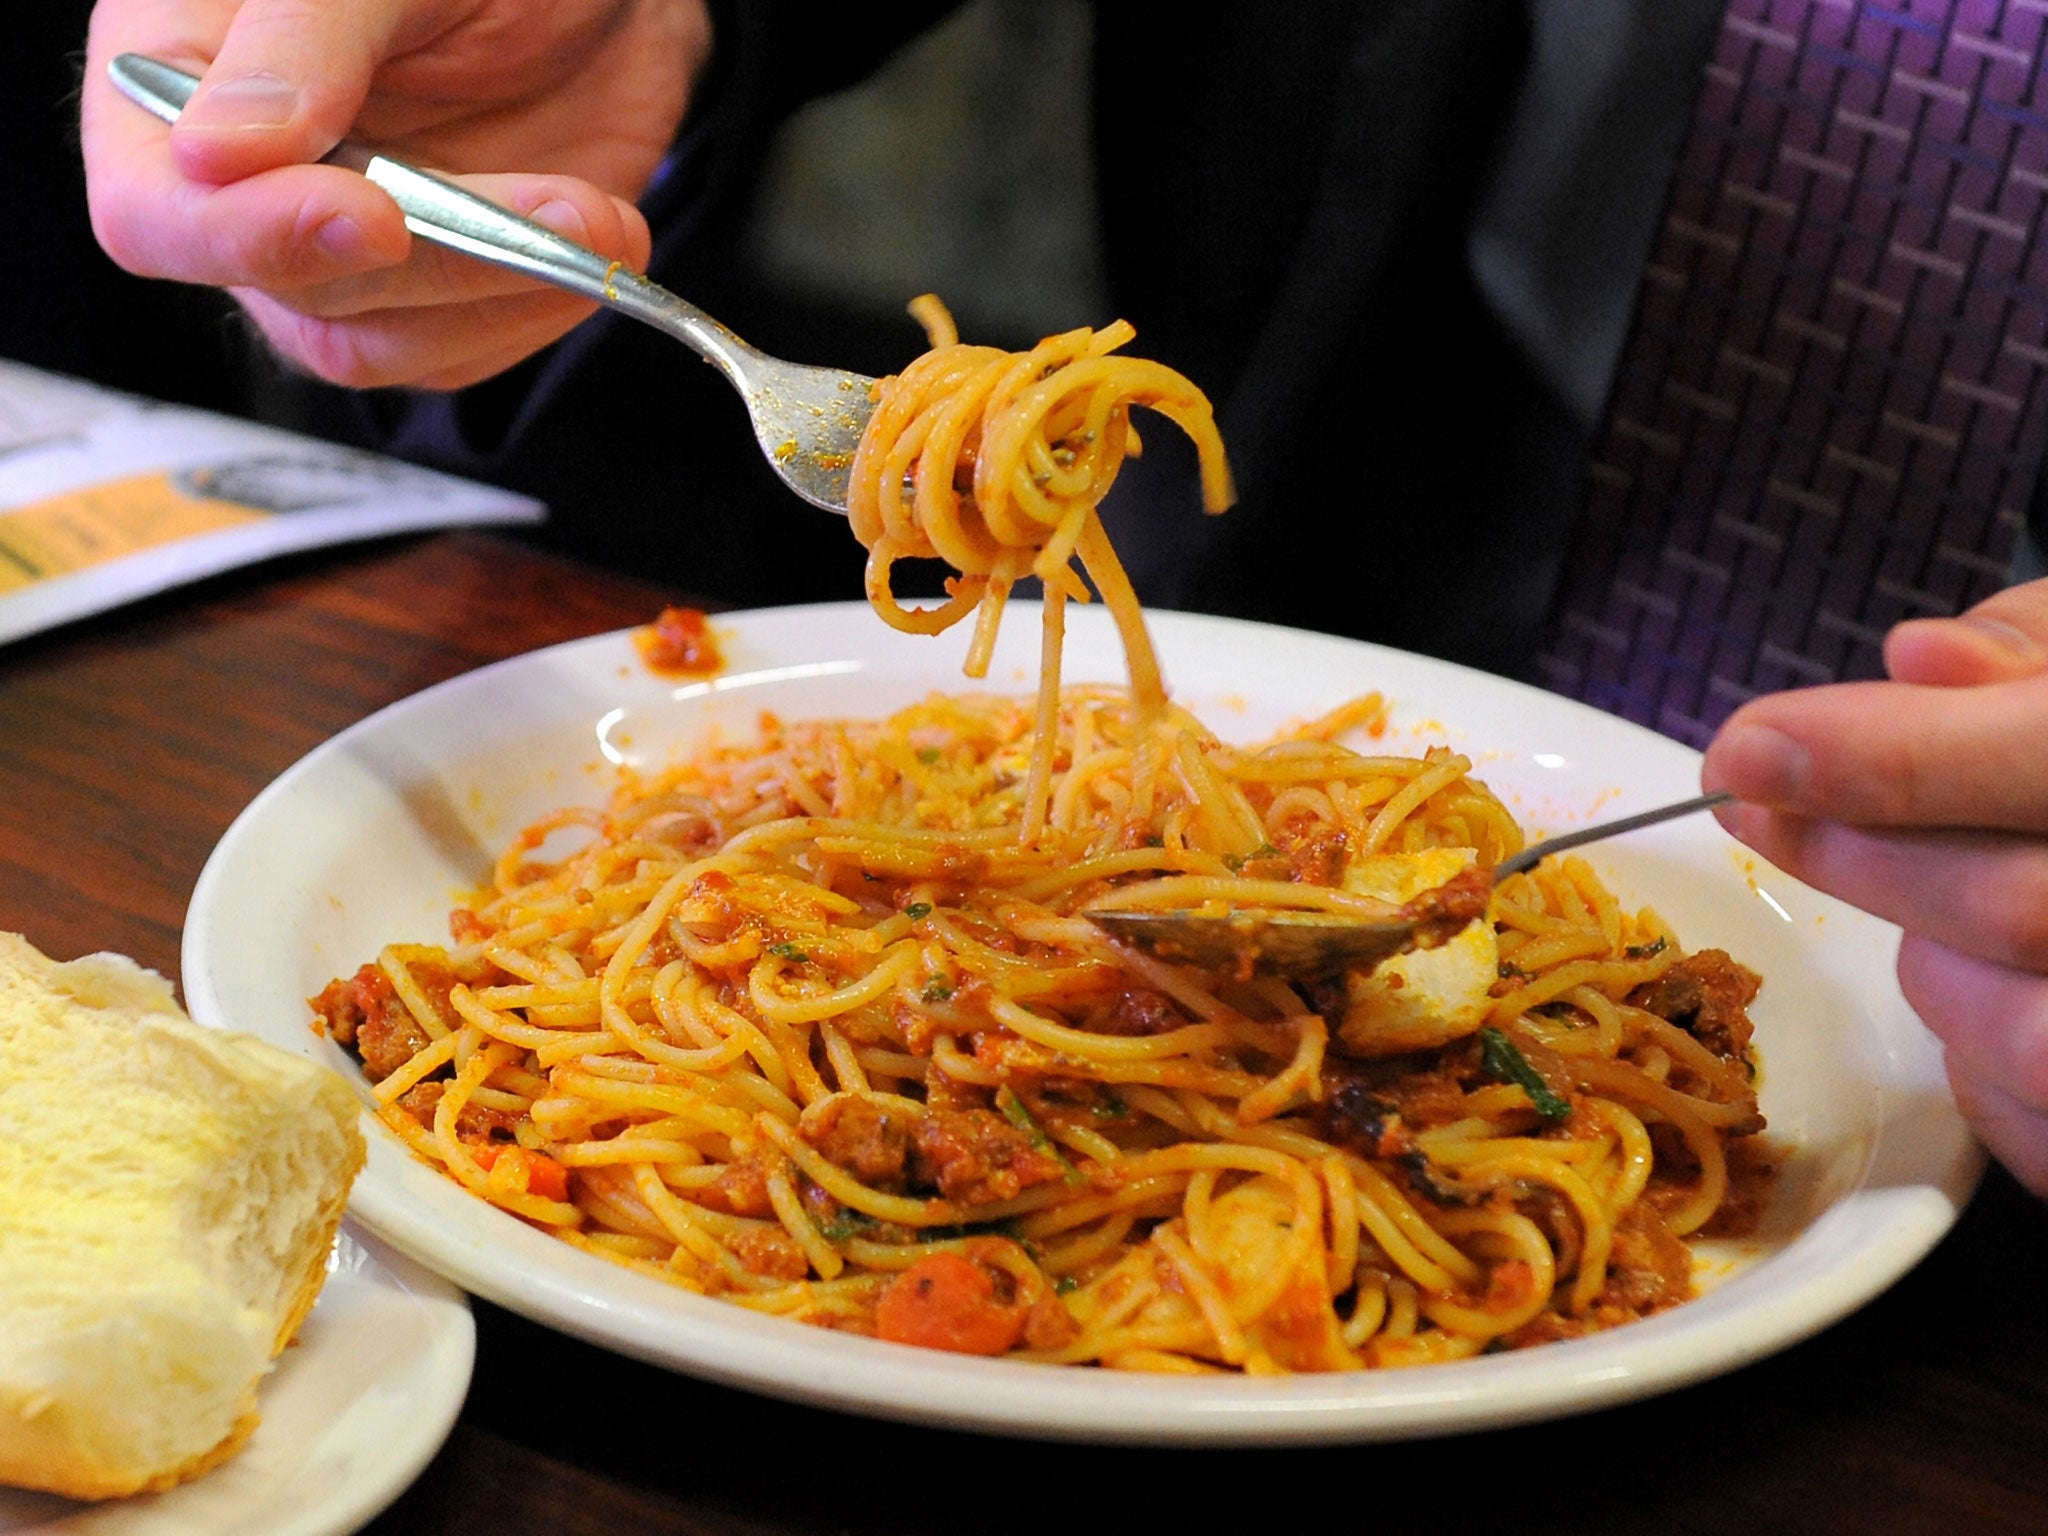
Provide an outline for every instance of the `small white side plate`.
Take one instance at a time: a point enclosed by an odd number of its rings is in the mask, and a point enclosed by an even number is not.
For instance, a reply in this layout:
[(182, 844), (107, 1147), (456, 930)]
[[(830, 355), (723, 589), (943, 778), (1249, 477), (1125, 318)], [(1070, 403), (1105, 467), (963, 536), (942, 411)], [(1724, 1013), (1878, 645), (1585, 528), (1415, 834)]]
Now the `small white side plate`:
[(450, 1431), (469, 1387), (475, 1354), (474, 1319), (461, 1290), (351, 1224), (344, 1224), (319, 1301), (258, 1391), (261, 1422), (237, 1456), (206, 1476), (163, 1493), (92, 1504), (0, 1487), (0, 1532), (10, 1536), (347, 1536), (372, 1520), (422, 1472)]

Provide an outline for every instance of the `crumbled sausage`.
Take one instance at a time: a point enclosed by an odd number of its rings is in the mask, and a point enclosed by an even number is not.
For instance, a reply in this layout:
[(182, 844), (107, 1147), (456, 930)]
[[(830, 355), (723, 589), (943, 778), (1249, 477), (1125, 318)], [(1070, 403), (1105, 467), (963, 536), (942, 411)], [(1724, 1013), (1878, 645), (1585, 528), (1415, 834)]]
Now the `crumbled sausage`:
[(1760, 978), (1721, 950), (1707, 948), (1676, 963), (1659, 978), (1635, 989), (1627, 1001), (1684, 1029), (1714, 1053), (1731, 1061), (1745, 1056), (1754, 1028), (1745, 1010), (1760, 990)]

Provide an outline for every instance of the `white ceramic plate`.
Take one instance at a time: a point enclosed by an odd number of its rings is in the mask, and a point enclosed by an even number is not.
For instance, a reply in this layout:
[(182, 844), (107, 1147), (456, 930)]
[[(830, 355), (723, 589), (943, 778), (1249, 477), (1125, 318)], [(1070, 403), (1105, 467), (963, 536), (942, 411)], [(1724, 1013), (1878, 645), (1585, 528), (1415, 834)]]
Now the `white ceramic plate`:
[(474, 1360), (475, 1328), (466, 1296), (446, 1280), (345, 1223), (319, 1300), (259, 1391), (260, 1423), (238, 1456), (204, 1477), (161, 1494), (93, 1504), (0, 1488), (0, 1532), (12, 1536), (346, 1536), (369, 1522), (418, 1476), (445, 1440), (466, 1395)]
[[(1755, 1013), (1766, 1064), (1763, 1102), (1774, 1134), (1796, 1146), (1762, 1235), (1708, 1255), (1708, 1293), (1684, 1308), (1590, 1339), (1426, 1369), (1285, 1379), (1169, 1379), (961, 1358), (816, 1330), (684, 1293), (578, 1252), (471, 1198), (378, 1127), (351, 1205), (357, 1220), (475, 1293), (590, 1341), (693, 1374), (801, 1401), (886, 1417), (1029, 1436), (1157, 1443), (1265, 1443), (1385, 1439), (1477, 1428), (1605, 1406), (1720, 1373), (1805, 1337), (1869, 1300), (1910, 1268), (1953, 1223), (1982, 1163), (1947, 1094), (1935, 1049), (1898, 994), (1892, 972), (1895, 931), (1781, 877), (1699, 816), (1599, 846), (1593, 861), (1625, 899), (1658, 907), (1690, 947), (1724, 946), (1768, 979)], [(897, 635), (858, 604), (729, 615), (717, 623), (728, 669), (712, 682), (678, 687), (649, 673), (625, 634), (596, 637), (487, 667), (388, 708), (309, 755), (255, 800), (221, 842), (194, 891), (182, 966), (191, 1011), (354, 1073), (342, 1051), (308, 1031), (305, 999), (394, 940), (444, 940), (447, 909), (525, 822), (561, 804), (601, 801), (617, 763), (660, 762), (710, 729), (750, 734), (760, 713), (876, 715), (937, 689), (960, 690), (964, 630), (936, 640)], [(1392, 746), (1448, 742), (1468, 754), (1534, 833), (1695, 793), (1698, 756), (1664, 738), (1557, 697), (1444, 664), (1338, 639), (1192, 616), (1153, 614), (1153, 634), (1176, 695), (1228, 738), (1252, 738), (1372, 688), (1393, 700)], [(1072, 614), (1067, 679), (1122, 680), (1122, 655), (1100, 608)], [(1011, 613), (986, 687), (1025, 694), (1036, 682), (1036, 611)]]

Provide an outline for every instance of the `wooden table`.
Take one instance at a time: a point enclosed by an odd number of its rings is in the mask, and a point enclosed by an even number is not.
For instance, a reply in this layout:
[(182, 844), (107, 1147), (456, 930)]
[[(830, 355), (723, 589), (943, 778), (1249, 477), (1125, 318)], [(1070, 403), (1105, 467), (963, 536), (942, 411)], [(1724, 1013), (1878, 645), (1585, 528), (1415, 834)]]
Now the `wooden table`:
[[(652, 1536), (656, 1533), (901, 1533), (1258, 1532), (1329, 1526), (1369, 1531), (1643, 1532), (2033, 1533), (2048, 1531), (2048, 1212), (1995, 1171), (1951, 1238), (1913, 1274), (1861, 1314), (1782, 1354), (1691, 1390), (1568, 1421), (1431, 1442), (1318, 1450), (1171, 1452), (1016, 1443), (861, 1421), (703, 1384), (572, 1341), (479, 1302), (479, 1367), (450, 1441), (416, 1484), (367, 1529), (379, 1536)], [(183, 912), (205, 857), (239, 811), (270, 779), (328, 736), (381, 706), (480, 663), (644, 620), (677, 593), (563, 562), (497, 536), (462, 532), (328, 552), (217, 580), (0, 650), (0, 920), (60, 959), (111, 948), (176, 977)]]

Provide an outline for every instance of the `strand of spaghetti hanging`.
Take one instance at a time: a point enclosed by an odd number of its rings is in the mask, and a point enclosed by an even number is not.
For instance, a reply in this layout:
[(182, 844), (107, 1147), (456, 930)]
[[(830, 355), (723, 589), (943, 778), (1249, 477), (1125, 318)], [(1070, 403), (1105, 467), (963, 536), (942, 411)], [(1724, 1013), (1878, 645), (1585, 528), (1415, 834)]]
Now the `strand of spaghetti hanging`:
[[(852, 530), (869, 552), (865, 591), (878, 616), (898, 630), (936, 636), (974, 611), (978, 619), (963, 671), (985, 678), (1006, 600), (1017, 581), (1036, 575), (1044, 592), (1037, 726), (1026, 783), (1022, 841), (1029, 844), (1043, 831), (1053, 763), (1067, 600), (1088, 601), (1091, 581), (1117, 626), (1140, 719), (1155, 722), (1164, 711), (1165, 688), (1135, 592), (1103, 526), (1098, 510), (1126, 458), (1142, 451), (1130, 414), (1135, 405), (1155, 410), (1183, 429), (1197, 449), (1202, 505), (1213, 515), (1233, 504), (1235, 492), (1211, 403), (1200, 389), (1173, 368), (1117, 352), (1136, 335), (1127, 321), (1050, 336), (1025, 353), (960, 343), (951, 314), (929, 293), (908, 306), (927, 331), (929, 351), (874, 387), (875, 410), (854, 457), (848, 501)], [(925, 608), (904, 606), (893, 589), (892, 568), (905, 559), (940, 559), (953, 568), (944, 600)]]

